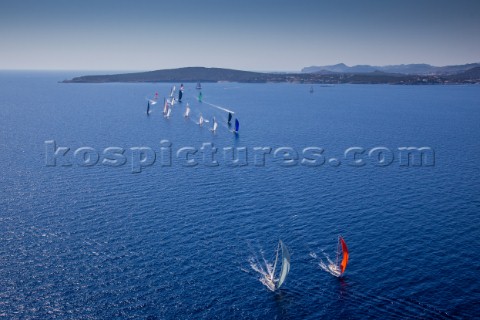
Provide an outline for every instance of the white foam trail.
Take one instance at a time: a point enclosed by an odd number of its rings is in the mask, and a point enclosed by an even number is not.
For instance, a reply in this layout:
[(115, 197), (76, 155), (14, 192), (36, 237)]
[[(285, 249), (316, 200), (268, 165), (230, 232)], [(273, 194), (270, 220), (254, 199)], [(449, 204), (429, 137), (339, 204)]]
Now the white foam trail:
[[(211, 106), (223, 111), (228, 112), (233, 114), (231, 115), (235, 114), (235, 112), (231, 110), (225, 108), (208, 102), (202, 99), (202, 103), (204, 103)], [(198, 101), (199, 101), (198, 97), (192, 96)]]
[(157, 104), (158, 101), (147, 98), (144, 98), (151, 103), (150, 104), (150, 105), (154, 105)]
[(275, 286), (271, 279), (275, 278), (274, 277), (273, 272), (273, 264), (268, 262), (265, 258), (263, 252), (261, 251), (261, 255), (263, 262), (262, 264), (258, 259), (259, 258), (253, 257), (253, 256), (249, 258), (249, 262), (252, 269), (256, 272), (260, 274), (260, 276), (259, 281), (264, 285), (271, 291), (275, 291)]
[(231, 110), (224, 108), (220, 106), (215, 105), (205, 101), (202, 102), (205, 103), (220, 110), (234, 114), (235, 112)]
[(330, 258), (323, 250), (322, 253), (326, 262), (317, 256), (315, 252), (311, 252), (310, 255), (313, 258), (319, 261), (319, 267), (324, 271), (336, 277), (340, 277), (341, 273), (337, 265)]

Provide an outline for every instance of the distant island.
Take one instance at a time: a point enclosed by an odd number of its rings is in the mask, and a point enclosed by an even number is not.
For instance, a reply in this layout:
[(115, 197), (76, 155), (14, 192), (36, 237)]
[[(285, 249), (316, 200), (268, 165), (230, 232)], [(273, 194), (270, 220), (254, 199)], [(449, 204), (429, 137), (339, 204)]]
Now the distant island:
[(400, 84), (409, 85), (432, 84), (475, 84), (480, 83), (480, 63), (457, 66), (435, 67), (423, 64), (388, 66), (383, 67), (361, 66), (348, 67), (344, 63), (332, 66), (317, 67), (313, 66), (302, 69), (300, 73), (267, 73), (218, 68), (190, 67), (142, 72), (104, 75), (88, 75), (62, 81), (64, 83), (98, 83), (121, 82), (201, 82), (205, 83), (212, 82), (266, 83), (285, 83), (326, 84)]

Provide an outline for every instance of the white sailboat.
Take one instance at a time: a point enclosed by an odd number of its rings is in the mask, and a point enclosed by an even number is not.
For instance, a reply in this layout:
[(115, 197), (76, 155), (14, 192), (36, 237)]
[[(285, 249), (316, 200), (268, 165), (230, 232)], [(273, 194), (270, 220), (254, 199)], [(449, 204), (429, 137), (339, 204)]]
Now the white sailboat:
[[(279, 289), (285, 281), (288, 274), (290, 270), (290, 254), (287, 248), (280, 239), (277, 248), (275, 262), (271, 271), (265, 277), (262, 282), (272, 291), (275, 291)], [(278, 279), (275, 274), (277, 267), (279, 263), (281, 263), (281, 267)], [(280, 262), (278, 261), (280, 257)]]
[(218, 124), (215, 117), (213, 119), (213, 126), (210, 130), (214, 133), (215, 133), (218, 127)]
[(173, 109), (169, 108), (168, 109), (168, 110), (165, 116), (165, 118), (169, 119), (171, 114), (171, 110)]
[(199, 121), (199, 125), (202, 126), (204, 122), (204, 119), (202, 115), (200, 115)]
[(190, 112), (191, 110), (188, 103), (186, 104), (186, 108), (185, 112), (184, 117), (189, 117)]
[(168, 99), (167, 101), (164, 97), (164, 105), (163, 114), (166, 115), (169, 109), (168, 104)]

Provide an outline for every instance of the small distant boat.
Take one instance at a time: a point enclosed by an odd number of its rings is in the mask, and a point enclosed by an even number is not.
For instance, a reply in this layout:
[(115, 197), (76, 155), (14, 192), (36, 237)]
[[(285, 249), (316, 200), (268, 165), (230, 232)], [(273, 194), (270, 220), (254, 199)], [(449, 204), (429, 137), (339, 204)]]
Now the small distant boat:
[(198, 101), (201, 102), (202, 102), (202, 98), (203, 96), (201, 91), (200, 90), (198, 97)]
[(171, 110), (173, 109), (169, 108), (168, 109), (168, 110), (165, 116), (165, 118), (169, 119), (171, 115)]
[(176, 87), (175, 85), (171, 88), (170, 97), (173, 98), (175, 93)]
[(150, 111), (150, 101), (148, 101), (147, 104), (147, 115), (149, 115)]
[(190, 112), (191, 110), (188, 103), (186, 104), (186, 108), (185, 112), (184, 117), (189, 117)]
[(314, 92), (313, 86), (311, 86), (309, 92), (312, 93)]
[(181, 84), (179, 92), (179, 97), (178, 102), (181, 103), (182, 101), (182, 99), (184, 88), (183, 84)]
[[(271, 291), (275, 291), (279, 289), (285, 281), (288, 274), (290, 270), (290, 254), (287, 248), (280, 239), (277, 246), (275, 262), (274, 261), (273, 269), (271, 273), (269, 272), (265, 277), (264, 282), (268, 287)], [(276, 272), (277, 266), (279, 263), (279, 257), (281, 262), (281, 267), (278, 279), (275, 274)]]
[(168, 100), (164, 98), (164, 105), (163, 114), (166, 115), (169, 109), (168, 102)]
[(213, 117), (213, 127), (209, 130), (212, 131), (214, 133), (216, 132), (218, 125), (218, 124), (215, 117)]
[(199, 120), (199, 125), (202, 126), (204, 122), (203, 116), (201, 114)]
[(235, 119), (235, 128), (232, 132), (236, 134), (238, 134), (239, 128), (239, 123), (238, 119)]
[(348, 263), (349, 255), (348, 248), (345, 241), (342, 236), (338, 237), (337, 251), (337, 255), (335, 264), (332, 263), (328, 265), (328, 269), (332, 272), (331, 273), (337, 277), (341, 277), (344, 273), (346, 269)]
[(229, 111), (227, 124), (230, 126), (231, 124), (232, 117), (232, 113), (230, 112)]
[(201, 90), (202, 89), (201, 84), (199, 81), (196, 86), (197, 91), (198, 90)]

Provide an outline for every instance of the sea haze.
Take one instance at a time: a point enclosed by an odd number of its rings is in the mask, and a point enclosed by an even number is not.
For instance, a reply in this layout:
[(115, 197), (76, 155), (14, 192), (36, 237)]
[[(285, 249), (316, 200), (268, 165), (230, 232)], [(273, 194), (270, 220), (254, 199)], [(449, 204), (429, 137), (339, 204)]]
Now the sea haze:
[[(203, 83), (203, 104), (196, 100), (195, 84), (185, 83), (184, 103), (174, 106), (171, 119), (164, 119), (161, 105), (172, 84), (66, 84), (57, 82), (76, 74), (60, 73), (1, 72), (0, 77), (0, 185), (3, 193), (0, 199), (0, 315), (9, 318), (176, 318), (191, 319), (264, 318), (268, 319), (371, 318), (472, 318), (480, 313), (479, 262), (476, 251), (479, 246), (480, 160), (480, 86), (313, 85), (314, 93), (309, 93), (310, 85), (271, 84)], [(224, 162), (222, 147), (284, 147), (300, 151), (306, 147), (323, 147), (325, 159), (339, 158), (340, 166), (283, 166), (268, 155), (265, 166), (231, 167)], [(47, 140), (55, 140), (57, 146), (70, 147), (69, 158), (79, 147), (91, 147), (100, 153), (107, 147), (126, 148), (127, 164), (118, 168), (100, 164), (84, 168), (73, 161), (73, 166), (45, 166)], [(279, 238), (283, 240), (291, 252), (291, 271), (280, 292), (272, 293), (259, 281), (260, 275), (250, 267), (252, 259), (272, 261)], [(199, 165), (185, 168), (173, 153), (173, 166), (160, 165), (160, 140), (170, 140), (173, 152), (184, 146), (199, 148), (206, 141), (218, 147), (218, 166)], [(396, 157), (390, 166), (377, 166), (369, 159), (363, 167), (348, 166), (342, 152), (351, 147), (370, 149), (381, 146), (392, 150)], [(344, 279), (336, 278), (319, 268), (319, 258), (334, 257), (339, 233), (343, 235), (350, 250), (350, 261)], [(434, 166), (399, 166), (398, 147), (431, 147), (435, 153)], [(158, 153), (157, 162), (136, 174), (132, 173), (130, 151), (134, 147), (150, 147)], [(226, 128), (226, 114), (206, 102), (234, 110), (240, 122), (240, 133), (237, 137)], [(195, 123), (200, 113), (207, 119), (216, 116), (220, 128), (215, 135)], [(158, 91), (161, 102), (151, 107), (152, 113), (146, 117), (147, 97), (151, 97)], [(192, 106), (192, 120), (182, 117), (186, 101)]]

